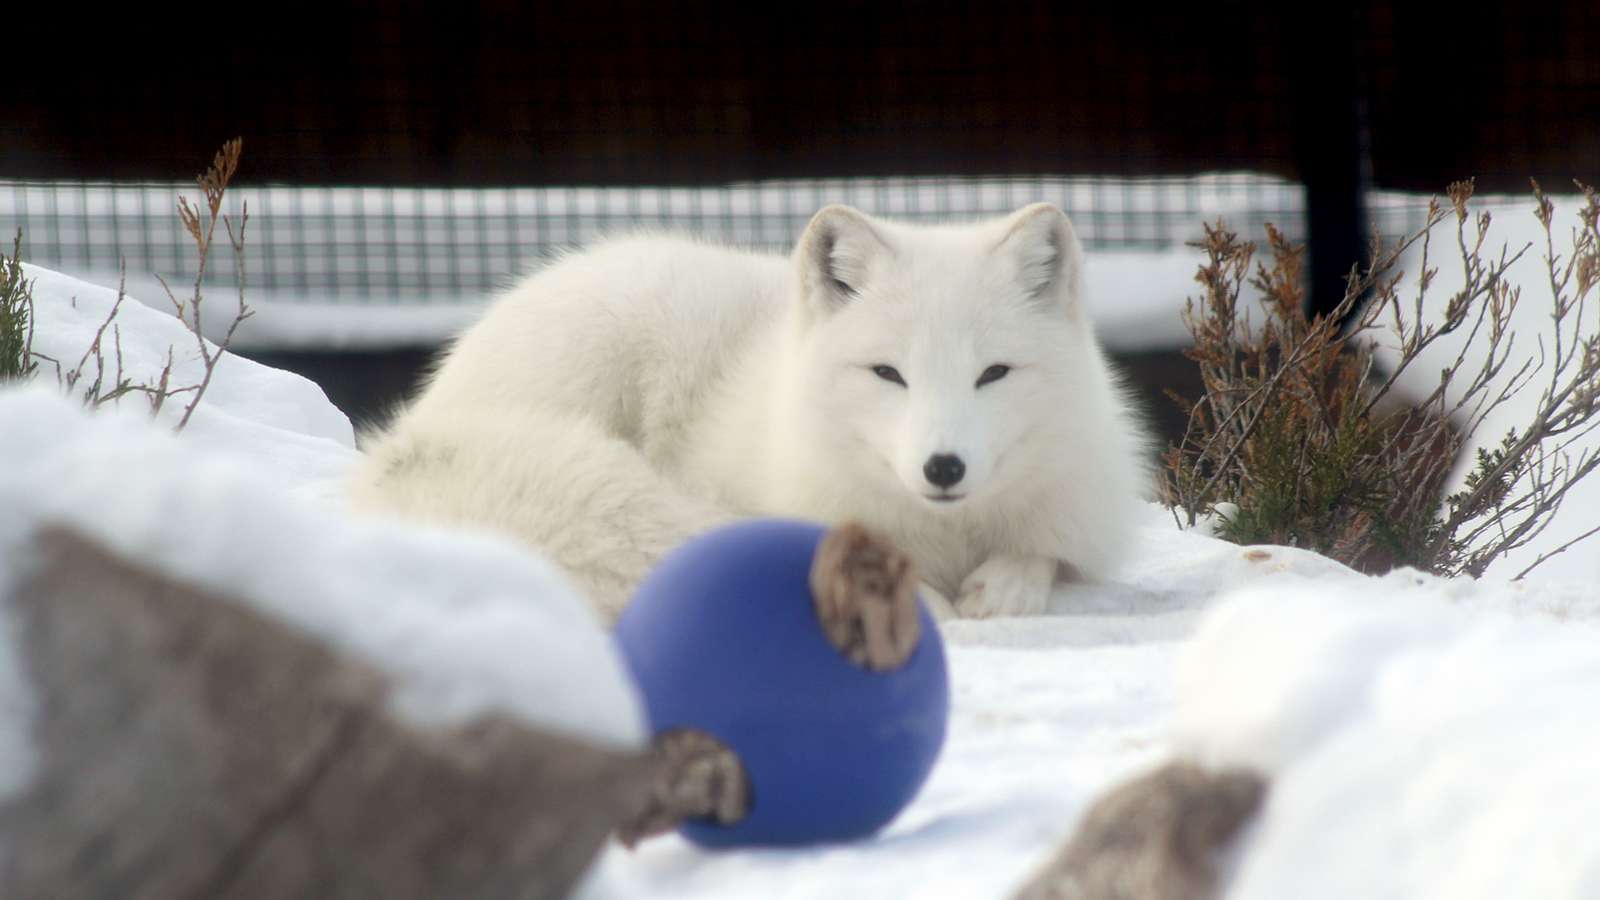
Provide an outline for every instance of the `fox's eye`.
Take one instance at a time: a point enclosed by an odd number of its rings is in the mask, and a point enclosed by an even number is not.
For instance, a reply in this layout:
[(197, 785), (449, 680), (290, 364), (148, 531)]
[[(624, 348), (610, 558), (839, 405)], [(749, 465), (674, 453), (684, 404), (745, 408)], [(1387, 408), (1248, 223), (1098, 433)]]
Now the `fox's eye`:
[(1001, 364), (990, 365), (981, 375), (974, 386), (980, 388), (986, 385), (1004, 378), (1011, 370), (1009, 366)]
[(898, 371), (894, 367), (886, 365), (876, 365), (871, 368), (872, 372), (882, 379), (902, 386), (906, 386), (906, 382)]

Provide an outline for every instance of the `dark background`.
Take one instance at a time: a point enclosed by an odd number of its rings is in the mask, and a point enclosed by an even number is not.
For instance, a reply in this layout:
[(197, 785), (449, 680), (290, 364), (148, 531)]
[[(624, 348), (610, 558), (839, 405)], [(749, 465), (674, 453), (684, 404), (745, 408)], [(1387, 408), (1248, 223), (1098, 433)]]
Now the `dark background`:
[[(241, 8), (31, 9), (8, 13), (18, 68), (0, 102), (0, 177), (37, 179), (187, 179), (227, 136), (246, 136), (245, 182), (390, 185), (684, 184), (781, 177), (1027, 173), (1148, 175), (1250, 168), (1294, 178), (1306, 185), (1314, 304), (1330, 306), (1367, 233), (1361, 196), (1372, 187), (1438, 192), (1451, 180), (1476, 175), (1480, 189), (1522, 191), (1531, 175), (1553, 186), (1600, 178), (1600, 2), (1449, 5), (1375, 1), (1348, 5), (1227, 2), (1182, 5), (1023, 3), (843, 3), (799, 13), (785, 5), (465, 2), (446, 5), (357, 2)], [(320, 377), (335, 400), (364, 409), (411, 378), (427, 347), (383, 358), (304, 355), (272, 358)], [(1182, 369), (1156, 359), (1141, 376), (1154, 385)]]
[(26, 40), (40, 64), (9, 82), (0, 114), (0, 172), (11, 178), (188, 178), (197, 157), (235, 133), (248, 136), (251, 179), (335, 184), (664, 184), (796, 176), (1052, 172), (1138, 175), (1245, 167), (1299, 177), (1350, 146), (1326, 140), (1364, 105), (1372, 186), (1436, 192), (1444, 179), (1476, 175), (1483, 188), (1522, 190), (1529, 175), (1556, 182), (1594, 170), (1600, 150), (1600, 3), (1452, 4), (1448, 15), (1425, 3), (1306, 4), (1231, 2), (1180, 5), (1024, 3), (843, 3), (810, 17), (767, 5), (479, 2), (442, 5), (333, 2), (314, 7), (268, 7), (204, 34), (209, 22), (151, 8), (99, 11)]

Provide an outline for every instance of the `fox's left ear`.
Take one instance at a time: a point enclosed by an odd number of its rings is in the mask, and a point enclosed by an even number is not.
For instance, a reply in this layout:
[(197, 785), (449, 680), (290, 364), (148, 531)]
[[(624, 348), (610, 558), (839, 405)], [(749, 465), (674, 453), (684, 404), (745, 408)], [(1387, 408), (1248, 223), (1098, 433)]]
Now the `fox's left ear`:
[(1044, 302), (1056, 304), (1077, 315), (1082, 291), (1083, 250), (1068, 217), (1054, 204), (1041, 202), (1030, 205), (1016, 212), (1002, 223), (1003, 235), (994, 252), (1011, 263), (1017, 279), (1027, 294)]

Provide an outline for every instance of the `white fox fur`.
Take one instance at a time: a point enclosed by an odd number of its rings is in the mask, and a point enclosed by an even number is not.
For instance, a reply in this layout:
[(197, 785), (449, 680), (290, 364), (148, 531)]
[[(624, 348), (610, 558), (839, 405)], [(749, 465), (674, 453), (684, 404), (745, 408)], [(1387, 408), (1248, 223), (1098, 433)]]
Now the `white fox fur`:
[(917, 226), (884, 221), (838, 205), (818, 211), (788, 259), (657, 234), (617, 238), (564, 258), (512, 288), (454, 343), (420, 396), (371, 445), (352, 489), (359, 504), (425, 519), (490, 526), (520, 536), (559, 563), (609, 617), (619, 612), (637, 583), (664, 553), (698, 533), (743, 515), (795, 516), (831, 522), (853, 518), (887, 533), (913, 555), (936, 607), (974, 616), (1040, 613), (1058, 577), (1097, 578), (1109, 573), (1125, 546), (1148, 476), (1146, 442), (1092, 333), (1082, 301), (1082, 250), (1068, 219), (1054, 206), (1036, 203), (1002, 219), (963, 225)]

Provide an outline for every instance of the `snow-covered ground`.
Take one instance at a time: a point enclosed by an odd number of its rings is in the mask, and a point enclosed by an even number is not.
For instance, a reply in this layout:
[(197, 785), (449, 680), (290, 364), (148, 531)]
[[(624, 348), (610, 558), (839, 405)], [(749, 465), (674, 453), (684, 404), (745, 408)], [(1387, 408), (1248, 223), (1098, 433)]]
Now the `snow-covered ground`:
[[(1176, 528), (1170, 515), (1152, 505), (1130, 565), (1112, 584), (1061, 589), (1044, 619), (951, 622), (944, 628), (954, 693), (949, 741), (925, 791), (882, 836), (850, 846), (710, 853), (672, 836), (605, 853), (579, 893), (586, 900), (644, 897), (1005, 897), (1054, 852), (1090, 801), (1126, 777), (1181, 751), (1215, 762), (1253, 764), (1273, 778), (1261, 819), (1245, 833), (1229, 897), (1600, 897), (1600, 842), (1589, 823), (1600, 811), (1600, 627), (1600, 591), (1593, 581), (1447, 582), (1406, 571), (1371, 579), (1301, 550), (1239, 547)], [(592, 677), (559, 677), (550, 657), (517, 646), (577, 648), (610, 659), (539, 560), (500, 541), (352, 520), (331, 486), (352, 459), (349, 425), (309, 382), (228, 356), (190, 429), (174, 440), (133, 419), (141, 399), (116, 423), (87, 418), (36, 391), (0, 391), (0, 555), (19, 517), (49, 515), (77, 521), (147, 558), (240, 590), (277, 615), (300, 616), (407, 678), (419, 709), (468, 697), (455, 711), (495, 707), (626, 738), (628, 698), (595, 699)], [(36, 269), (40, 350), (60, 358), (80, 354), (109, 301), (104, 290)], [(149, 373), (172, 344), (186, 373), (195, 365), (185, 332), (169, 317), (131, 305), (120, 328), (125, 368)], [(0, 676), (0, 737), (16, 741), (28, 702)], [(307, 612), (285, 595), (308, 591), (346, 598), (331, 611)], [(483, 587), (489, 600), (463, 602), (455, 582)], [(513, 582), (532, 586), (520, 601), (505, 590)], [(184, 553), (184, 542), (198, 540), (205, 553)]]

